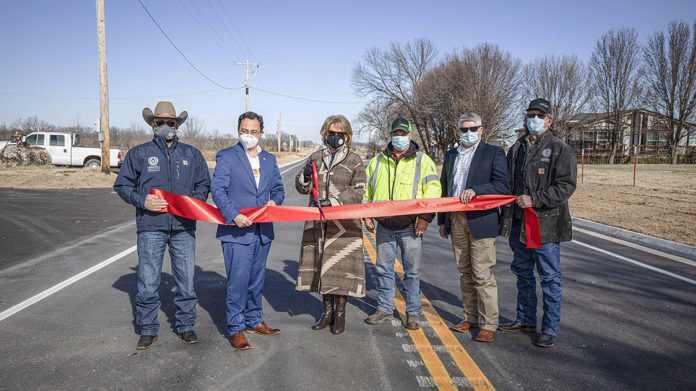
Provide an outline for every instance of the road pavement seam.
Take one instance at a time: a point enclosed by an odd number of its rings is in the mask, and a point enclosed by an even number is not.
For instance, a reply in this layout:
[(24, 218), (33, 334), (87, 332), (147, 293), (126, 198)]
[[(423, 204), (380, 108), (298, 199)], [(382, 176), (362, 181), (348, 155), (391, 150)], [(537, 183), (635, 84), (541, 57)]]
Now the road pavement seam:
[(680, 280), (688, 283), (696, 286), (696, 280), (690, 279), (674, 273), (649, 265), (627, 257), (614, 253), (610, 251), (599, 248), (576, 240), (572, 240), (572, 244), (573, 243), (583, 246), (590, 249), (616, 258), (633, 264)]
[[(419, 338), (418, 331), (425, 339), (425, 343), (414, 345), (419, 352), (434, 381), (439, 389), (458, 385), (454, 380), (457, 376), (450, 376), (436, 353), (448, 353), (456, 365), (467, 378), (467, 385), (477, 390), (495, 390), (493, 386), (446, 325), (426, 296), (422, 294), (422, 309), (426, 319), (443, 345), (432, 345), (421, 329), (417, 330), (408, 330), (414, 342), (416, 342), (414, 335)], [(405, 303), (399, 289), (395, 289), (395, 303), (401, 316), (405, 319)], [(437, 366), (434, 374), (430, 367), (431, 361), (425, 357), (431, 357), (430, 353), (435, 354), (436, 364), (441, 365), (447, 375), (448, 381), (444, 381)], [(374, 263), (376, 263), (376, 252), (367, 235), (363, 232), (366, 251)], [(395, 272), (403, 279), (404, 271), (400, 262), (396, 258), (395, 263)], [(375, 233), (370, 233), (371, 238), (375, 241)], [(402, 310), (399, 305), (401, 301)]]
[(0, 321), (1, 321), (32, 305), (46, 298), (72, 284), (107, 266), (112, 263), (117, 261), (135, 251), (138, 246), (133, 246), (96, 265), (36, 295), (0, 313)]

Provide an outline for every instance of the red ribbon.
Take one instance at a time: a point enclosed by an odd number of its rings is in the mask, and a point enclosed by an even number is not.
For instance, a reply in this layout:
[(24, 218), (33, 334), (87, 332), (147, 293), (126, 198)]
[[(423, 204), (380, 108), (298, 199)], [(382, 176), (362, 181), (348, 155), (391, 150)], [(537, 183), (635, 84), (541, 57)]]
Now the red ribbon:
[[(513, 202), (517, 196), (499, 195), (482, 195), (473, 197), (469, 203), (463, 205), (457, 197), (449, 197), (391, 201), (344, 205), (322, 208), (327, 220), (344, 219), (353, 219), (441, 212), (458, 212), (465, 211), (486, 210), (498, 207)], [(161, 199), (165, 200), (168, 204), (162, 211), (189, 219), (227, 225), (219, 210), (213, 206), (194, 198), (171, 193), (158, 189), (153, 189), (151, 193)], [(238, 210), (254, 223), (321, 220), (319, 208), (313, 207), (284, 206), (264, 206)], [(525, 225), (527, 248), (541, 248), (540, 230), (538, 217), (532, 208), (525, 208)]]

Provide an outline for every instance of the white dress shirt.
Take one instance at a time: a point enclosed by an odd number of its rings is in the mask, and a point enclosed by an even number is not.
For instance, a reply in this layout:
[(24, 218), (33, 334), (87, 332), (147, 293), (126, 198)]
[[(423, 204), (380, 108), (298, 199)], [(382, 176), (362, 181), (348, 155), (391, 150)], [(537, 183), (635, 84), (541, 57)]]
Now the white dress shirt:
[(461, 145), (456, 149), (458, 153), (453, 168), (453, 184), (449, 196), (459, 197), (464, 192), (468, 176), (471, 163), (476, 150), (480, 141), (470, 147), (466, 148)]
[(258, 188), (260, 181), (260, 165), (259, 156), (262, 149), (257, 145), (256, 149), (257, 153), (256, 156), (252, 156), (249, 150), (245, 149), (247, 157), (251, 166), (257, 188)]

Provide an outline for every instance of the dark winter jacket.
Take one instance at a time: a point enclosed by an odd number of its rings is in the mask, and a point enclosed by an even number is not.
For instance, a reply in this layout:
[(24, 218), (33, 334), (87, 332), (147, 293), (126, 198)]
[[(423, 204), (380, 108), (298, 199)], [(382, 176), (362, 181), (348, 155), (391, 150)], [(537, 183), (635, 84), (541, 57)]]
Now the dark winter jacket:
[(200, 151), (189, 145), (179, 142), (177, 137), (169, 148), (163, 138), (155, 137), (152, 141), (133, 147), (127, 154), (113, 187), (122, 199), (136, 207), (136, 220), (138, 232), (147, 231), (167, 231), (196, 230), (196, 221), (173, 215), (169, 213), (152, 212), (144, 208), (145, 197), (154, 189), (161, 189), (176, 194), (188, 196), (204, 201), (208, 198), (210, 183), (210, 176), (207, 164)]
[[(541, 238), (541, 243), (552, 243), (572, 240), (572, 228), (571, 217), (569, 212), (568, 201), (576, 188), (577, 168), (575, 157), (571, 148), (561, 140), (554, 136), (550, 131), (546, 131), (538, 137), (535, 143), (529, 143), (526, 135), (520, 138), (516, 142), (509, 150), (507, 154), (508, 167), (511, 180), (510, 187), (510, 195), (531, 195), (533, 208), (539, 217)], [(504, 236), (509, 236), (513, 218), (517, 207), (515, 203), (505, 205), (501, 221), (500, 234)], [(523, 223), (519, 241), (526, 243)], [(518, 217), (524, 216), (518, 212)]]

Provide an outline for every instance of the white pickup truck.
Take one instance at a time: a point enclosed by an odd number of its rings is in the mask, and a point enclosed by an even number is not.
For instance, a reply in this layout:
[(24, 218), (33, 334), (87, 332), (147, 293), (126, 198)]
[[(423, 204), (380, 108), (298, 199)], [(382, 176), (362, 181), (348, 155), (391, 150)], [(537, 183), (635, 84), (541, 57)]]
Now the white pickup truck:
[[(85, 147), (79, 146), (79, 135), (74, 133), (52, 132), (33, 132), (25, 137), (25, 142), (28, 144), (45, 148), (51, 157), (51, 164), (56, 165), (81, 166), (95, 168), (101, 167), (101, 149), (93, 147)], [(121, 149), (110, 149), (110, 167), (120, 167), (123, 161), (124, 155)]]

